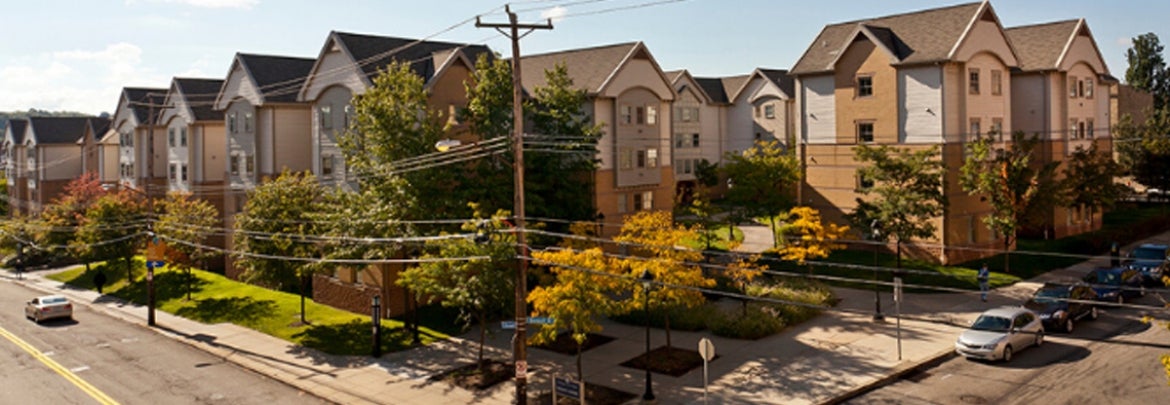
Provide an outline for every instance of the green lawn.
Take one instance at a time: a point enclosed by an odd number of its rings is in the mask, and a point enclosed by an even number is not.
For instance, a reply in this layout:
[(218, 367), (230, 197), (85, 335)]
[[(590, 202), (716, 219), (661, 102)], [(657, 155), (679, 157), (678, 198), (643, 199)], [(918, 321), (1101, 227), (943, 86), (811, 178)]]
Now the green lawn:
[[(714, 237), (711, 243), (711, 250), (722, 251), (729, 251), (729, 236), (728, 225), (724, 224), (708, 232)], [(684, 240), (683, 244), (691, 249), (698, 250), (707, 250), (706, 243), (701, 238), (693, 240)], [(732, 231), (732, 235), (737, 242), (742, 242), (744, 237), (742, 231), (736, 226)]]
[[(764, 260), (773, 270), (805, 274), (811, 272), (812, 274), (855, 279), (871, 280), (875, 278), (874, 270), (848, 267), (848, 265), (875, 266), (875, 257), (873, 252), (853, 250), (834, 251), (829, 258), (818, 260), (819, 264), (800, 266), (793, 262), (779, 260), (773, 255), (766, 256)], [(924, 285), (971, 290), (978, 290), (978, 283), (975, 277), (978, 269), (962, 266), (945, 266), (918, 260), (911, 260), (903, 257), (901, 268), (917, 272), (904, 274), (902, 278), (904, 283), (910, 285)], [(990, 280), (992, 288), (1013, 284), (1021, 280), (1018, 276), (993, 271)], [(876, 265), (885, 268), (895, 268), (898, 260), (894, 254), (878, 253)], [(821, 280), (828, 284), (837, 286), (864, 289), (874, 289), (876, 284), (853, 282)], [(879, 271), (876, 275), (878, 280), (888, 282), (894, 280), (890, 271)], [(946, 291), (934, 289), (918, 289), (908, 288), (906, 291), (928, 293), (945, 293)], [(890, 290), (889, 286), (881, 285), (875, 287), (884, 290)]]
[[(191, 300), (186, 299), (187, 273), (165, 269), (155, 271), (156, 300), (159, 310), (205, 323), (229, 322), (331, 354), (360, 355), (370, 353), (370, 333), (372, 326), (369, 315), (361, 315), (316, 303), (311, 300), (306, 300), (306, 317), (308, 325), (300, 325), (300, 299), (298, 295), (271, 290), (232, 280), (218, 274), (197, 270), (193, 272)], [(54, 274), (50, 278), (79, 288), (94, 289), (93, 276), (99, 269), (105, 272), (109, 281), (104, 289), (105, 294), (142, 304), (146, 301), (145, 267), (141, 259), (134, 261), (134, 283), (126, 283), (126, 271), (121, 262), (114, 264), (98, 264), (88, 273), (81, 267)], [(397, 351), (411, 348), (411, 337), (399, 320), (383, 319), (383, 352)], [(420, 330), (420, 341), (425, 344), (448, 338), (447, 334), (423, 326)]]

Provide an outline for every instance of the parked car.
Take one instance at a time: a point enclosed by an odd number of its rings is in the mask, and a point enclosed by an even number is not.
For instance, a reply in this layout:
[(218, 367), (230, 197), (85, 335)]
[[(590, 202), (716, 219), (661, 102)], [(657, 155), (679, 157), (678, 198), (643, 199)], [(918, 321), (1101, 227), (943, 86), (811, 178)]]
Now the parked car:
[(59, 318), (63, 318), (72, 319), (72, 305), (66, 297), (58, 295), (51, 295), (34, 298), (27, 303), (25, 309), (26, 318), (31, 319), (38, 323), (48, 319)]
[(1163, 244), (1142, 244), (1128, 253), (1123, 263), (1125, 267), (1137, 270), (1142, 273), (1145, 283), (1160, 286), (1164, 285), (1162, 279), (1163, 275), (1166, 274), (1170, 265), (1170, 246)]
[(1098, 317), (1097, 306), (1089, 302), (1097, 301), (1097, 295), (1090, 286), (1080, 283), (1071, 284), (1061, 283), (1044, 283), (1023, 306), (1037, 313), (1043, 324), (1045, 330), (1061, 329), (1072, 334), (1075, 322), (1087, 317), (1094, 320)]
[(1128, 299), (1144, 295), (1143, 278), (1140, 272), (1134, 269), (1124, 268), (1098, 267), (1087, 274), (1083, 279), (1096, 293), (1099, 301), (1123, 303)]
[(1031, 346), (1041, 346), (1044, 338), (1044, 328), (1038, 315), (1028, 309), (1021, 307), (1001, 307), (988, 310), (981, 314), (968, 329), (961, 334), (955, 344), (956, 353), (965, 357), (988, 360), (1001, 360), (1008, 363), (1012, 358), (1014, 353)]

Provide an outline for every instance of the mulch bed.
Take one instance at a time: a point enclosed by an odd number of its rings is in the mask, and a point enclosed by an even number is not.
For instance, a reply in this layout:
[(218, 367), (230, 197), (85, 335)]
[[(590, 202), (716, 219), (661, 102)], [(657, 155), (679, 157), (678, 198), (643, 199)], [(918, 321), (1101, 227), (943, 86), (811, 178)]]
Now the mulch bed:
[(448, 370), (430, 377), (430, 381), (444, 381), (468, 390), (481, 390), (489, 388), (512, 378), (515, 372), (512, 364), (490, 359), (484, 359), (482, 368), (477, 367), (477, 362)]
[[(558, 335), (555, 341), (540, 345), (531, 345), (534, 347), (551, 351), (566, 355), (577, 355), (577, 343), (568, 332), (563, 332)], [(581, 346), (581, 352), (583, 353), (593, 348), (613, 341), (615, 338), (603, 335), (591, 333), (587, 333), (585, 342)]]
[[(636, 398), (638, 395), (627, 392), (607, 387), (602, 385), (590, 384), (586, 382), (585, 402), (590, 405), (617, 405), (624, 404)], [(548, 392), (540, 394), (537, 398), (536, 403), (540, 405), (552, 405), (552, 394)], [(579, 402), (573, 399), (560, 397), (556, 405), (577, 405)]]
[[(652, 350), (649, 354), (649, 367), (652, 372), (678, 377), (682, 376), (694, 369), (702, 366), (703, 362), (702, 358), (697, 351), (678, 348), (679, 347), (669, 348), (663, 346)], [(643, 354), (621, 363), (621, 366), (642, 370), (647, 370), (646, 354)], [(716, 356), (713, 360), (719, 358)]]

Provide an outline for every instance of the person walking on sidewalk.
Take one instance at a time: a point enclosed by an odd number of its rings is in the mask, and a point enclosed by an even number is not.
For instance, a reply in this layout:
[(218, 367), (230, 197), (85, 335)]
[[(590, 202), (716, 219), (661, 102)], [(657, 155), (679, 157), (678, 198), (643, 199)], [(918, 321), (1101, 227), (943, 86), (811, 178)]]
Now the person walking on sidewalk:
[(106, 276), (103, 271), (99, 270), (95, 276), (94, 275), (93, 281), (98, 293), (101, 294), (103, 293), (103, 286), (106, 284), (107, 280)]
[(985, 262), (980, 269), (977, 274), (977, 281), (978, 281), (981, 293), (981, 299), (983, 302), (987, 302), (987, 296), (989, 288), (989, 279), (990, 273), (988, 267)]

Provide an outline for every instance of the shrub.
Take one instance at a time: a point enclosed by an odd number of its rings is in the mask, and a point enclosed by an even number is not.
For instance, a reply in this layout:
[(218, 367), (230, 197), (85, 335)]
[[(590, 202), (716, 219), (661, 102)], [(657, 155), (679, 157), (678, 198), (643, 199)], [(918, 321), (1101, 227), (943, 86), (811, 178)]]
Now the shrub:
[[(769, 283), (756, 283), (748, 286), (747, 291), (748, 295), (817, 306), (830, 306), (835, 304), (835, 298), (829, 288), (823, 284), (812, 280), (795, 278), (778, 278)], [(778, 313), (787, 324), (797, 324), (812, 318), (820, 312), (818, 309), (803, 305), (770, 303), (766, 305)]]
[[(672, 308), (662, 311), (656, 308), (651, 308), (650, 325), (656, 328), (663, 328), (665, 324), (664, 314), (668, 313), (670, 317), (670, 326), (672, 330), (685, 331), (699, 331), (707, 328), (707, 320), (717, 315), (717, 311), (712, 305), (702, 305), (694, 308), (678, 307)], [(646, 324), (645, 312), (641, 310), (635, 310), (625, 314), (613, 315), (611, 319), (620, 323), (640, 326)]]
[(723, 337), (754, 340), (769, 336), (779, 332), (786, 326), (785, 321), (778, 315), (774, 309), (766, 305), (756, 304), (750, 304), (745, 312), (739, 309), (728, 311), (717, 311), (715, 316), (710, 319), (709, 328), (714, 335)]

